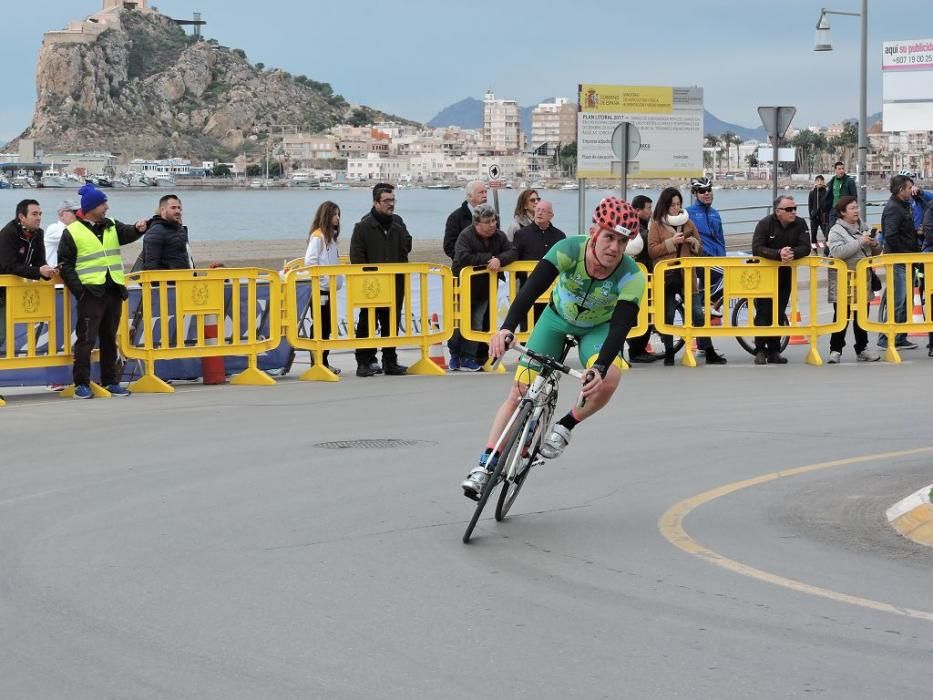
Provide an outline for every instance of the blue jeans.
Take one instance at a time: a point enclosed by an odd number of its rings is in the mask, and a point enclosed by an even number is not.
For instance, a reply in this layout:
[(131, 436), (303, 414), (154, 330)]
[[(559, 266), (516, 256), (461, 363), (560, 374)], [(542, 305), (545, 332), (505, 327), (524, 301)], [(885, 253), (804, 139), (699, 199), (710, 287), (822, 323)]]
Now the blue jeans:
[[(906, 265), (902, 264), (898, 264), (893, 266), (894, 276), (894, 293), (895, 301), (894, 320), (898, 323), (903, 323), (907, 321), (906, 274)], [(888, 340), (885, 334), (879, 334), (878, 343), (879, 347), (887, 348), (888, 344)], [(907, 333), (899, 333), (895, 335), (895, 346), (905, 341), (907, 337)]]

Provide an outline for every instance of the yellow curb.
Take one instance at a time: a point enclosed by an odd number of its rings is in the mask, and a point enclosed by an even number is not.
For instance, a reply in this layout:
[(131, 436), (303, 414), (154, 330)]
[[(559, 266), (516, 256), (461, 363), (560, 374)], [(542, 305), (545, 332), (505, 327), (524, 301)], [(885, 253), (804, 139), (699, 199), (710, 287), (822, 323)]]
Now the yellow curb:
[(933, 547), (933, 506), (930, 502), (930, 494), (933, 484), (920, 490), (891, 507), (887, 512), (888, 521), (897, 532), (906, 538), (920, 544)]

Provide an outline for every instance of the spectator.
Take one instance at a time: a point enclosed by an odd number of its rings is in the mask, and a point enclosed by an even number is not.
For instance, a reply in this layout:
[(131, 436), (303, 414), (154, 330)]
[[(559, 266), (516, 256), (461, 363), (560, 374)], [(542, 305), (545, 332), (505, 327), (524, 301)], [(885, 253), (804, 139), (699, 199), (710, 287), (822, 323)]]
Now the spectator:
[(127, 397), (130, 392), (118, 383), (116, 336), (122, 310), (123, 301), (127, 298), (122, 261), (119, 248), (138, 239), (146, 231), (147, 222), (142, 220), (131, 226), (105, 216), (109, 208), (106, 195), (89, 183), (79, 189), (81, 208), (76, 215), (76, 220), (69, 225), (62, 235), (58, 250), (59, 264), (63, 280), (77, 301), (76, 334), (73, 374), (76, 399), (90, 399), (93, 395), (90, 388), (90, 369), (91, 351), (99, 341), (101, 381), (113, 397)]
[[(711, 181), (705, 177), (691, 179), (691, 191), (696, 200), (686, 211), (699, 233), (702, 246), (702, 256), (723, 257), (727, 255), (723, 226), (720, 214), (712, 205), (714, 198)], [(712, 315), (721, 317), (722, 295), (712, 293), (721, 289), (723, 273), (721, 267), (710, 267), (709, 276), (711, 288)], [(700, 273), (698, 291), (703, 296), (705, 279), (705, 273)]]
[(462, 204), (449, 215), (446, 223), (443, 244), (444, 251), (449, 258), (454, 259), (456, 242), (461, 232), (473, 223), (472, 213), (476, 207), (487, 202), (487, 190), (484, 182), (480, 180), (474, 180), (467, 183), (465, 190), (466, 198)]
[(827, 225), (828, 217), (826, 207), (826, 189), (825, 180), (822, 175), (817, 175), (814, 180), (814, 188), (809, 192), (808, 205), (808, 211), (810, 220), (811, 250), (816, 250), (824, 245), (818, 241), (818, 233), (822, 232), (824, 241), (828, 241)]
[[(445, 253), (453, 263), (454, 259), (456, 243), (461, 232), (473, 224), (473, 212), (476, 207), (487, 202), (487, 190), (484, 182), (480, 180), (475, 180), (468, 183), (465, 188), (466, 198), (462, 204), (449, 215), (446, 222), (443, 246)], [(451, 337), (448, 341), (448, 347), (450, 358), (448, 366), (451, 371), (457, 371), (461, 368), (459, 362), (461, 353), (462, 339), (459, 329), (455, 328)]]
[[(497, 218), (495, 210), (487, 205), (479, 205), (472, 211), (473, 223), (463, 231), (457, 239), (452, 273), (457, 276), (464, 267), (483, 266), (489, 271), (496, 272), (517, 259), (517, 252), (507, 237), (497, 226)], [(472, 280), (477, 283), (471, 286), (470, 312), (471, 312), (471, 329), (485, 329), (485, 321), (490, 302), (489, 287), (485, 277), (479, 277)], [(463, 340), (460, 350), (460, 369), (475, 372), (482, 369), (482, 365), (477, 362), (476, 355), (479, 344), (474, 341)]]
[(65, 228), (75, 220), (75, 212), (80, 208), (80, 204), (75, 200), (69, 199), (63, 201), (59, 206), (57, 212), (59, 219), (45, 230), (44, 239), (46, 258), (47, 263), (53, 267), (57, 267), (58, 263), (58, 245)]
[[(40, 226), (42, 213), (39, 203), (31, 198), (18, 202), (15, 211), (15, 218), (0, 230), (0, 274), (12, 275), (34, 280), (43, 279), (50, 280), (56, 275), (56, 269), (47, 263), (42, 230)], [(0, 285), (0, 346), (4, 345), (6, 326), (5, 312), (6, 298), (6, 289)]]
[[(662, 191), (655, 207), (648, 234), (648, 250), (654, 264), (664, 260), (701, 255), (703, 250), (701, 241), (696, 227), (682, 208), (682, 196), (676, 188), (668, 187)], [(664, 319), (670, 325), (674, 319), (676, 297), (679, 293), (684, 299), (684, 279), (686, 272), (672, 270), (666, 272), (664, 281), (665, 297)], [(689, 276), (692, 288), (692, 319), (694, 326), (703, 326), (704, 314), (696, 277), (691, 270)], [(728, 361), (716, 352), (708, 337), (697, 338), (697, 346), (704, 351), (707, 364), (720, 365)], [(674, 363), (673, 337), (669, 335), (662, 335), (665, 351), (664, 365), (671, 367)]]
[[(923, 190), (917, 186), (911, 177), (911, 197), (909, 201), (913, 220), (918, 236), (922, 237), (922, 225), (925, 211), (933, 200), (933, 192)], [(921, 241), (921, 248), (924, 242)]]
[(190, 252), (188, 232), (187, 227), (182, 224), (183, 212), (181, 200), (175, 194), (168, 194), (159, 199), (158, 212), (148, 223), (149, 227), (143, 242), (141, 270), (193, 269), (194, 265)]
[(835, 207), (841, 197), (846, 195), (856, 197), (858, 196), (856, 184), (853, 178), (846, 174), (845, 164), (841, 161), (837, 161), (834, 166), (835, 173), (827, 185), (824, 203), (824, 210), (827, 214), (829, 218), (828, 225), (831, 229), (835, 222), (836, 212)]
[[(845, 261), (849, 270), (854, 272), (860, 259), (881, 253), (881, 245), (869, 231), (869, 227), (860, 220), (859, 204), (856, 198), (847, 195), (842, 197), (837, 204), (837, 218), (836, 223), (829, 232), (828, 242), (829, 254), (834, 258)], [(868, 348), (868, 333), (860, 326), (857, 312), (852, 310), (852, 321), (855, 343), (854, 347), (858, 361), (871, 362), (879, 360), (881, 356)], [(842, 350), (845, 346), (846, 327), (831, 335), (829, 364), (840, 363)], [(840, 316), (839, 285), (835, 275), (831, 273), (829, 283), (829, 301), (834, 304), (834, 323)], [(867, 273), (862, 281), (870, 289), (871, 274)]]
[[(540, 261), (554, 244), (566, 238), (565, 234), (551, 224), (554, 214), (552, 205), (549, 201), (539, 200), (535, 206), (533, 218), (531, 223), (515, 232), (511, 239), (516, 250), (518, 260)], [(536, 323), (547, 304), (535, 303), (533, 312)], [(527, 273), (517, 273), (517, 281), (520, 287), (527, 279)], [(520, 326), (523, 331), (527, 328), (527, 319), (523, 319)]]
[[(928, 206), (924, 214), (921, 230), (923, 235), (923, 243), (922, 252), (927, 253), (933, 253), (933, 206)], [(933, 333), (930, 333), (928, 339), (928, 357), (933, 357)]]
[[(645, 195), (637, 195), (630, 201), (639, 218), (639, 235), (641, 242), (641, 250), (634, 256), (636, 262), (643, 264), (649, 273), (653, 270), (653, 263), (649, 254), (647, 242), (648, 231), (651, 219), (653, 201)], [(629, 363), (650, 363), (658, 359), (652, 354), (648, 353), (647, 348), (653, 328), (649, 327), (648, 331), (643, 335), (629, 338)]]
[[(787, 264), (796, 259), (806, 257), (811, 251), (809, 234), (805, 221), (796, 215), (797, 206), (792, 196), (779, 196), (774, 203), (774, 213), (761, 219), (756, 226), (752, 240), (753, 255), (784, 263), (778, 270), (778, 296), (777, 325), (788, 325), (786, 309), (790, 297), (793, 274)], [(780, 338), (776, 336), (768, 337), (756, 336), (755, 341), (756, 354), (755, 365), (774, 364), (786, 364), (788, 360), (780, 354)], [(772, 299), (755, 299), (755, 326), (770, 326), (775, 324), (775, 314)]]
[[(406, 263), (412, 247), (412, 238), (400, 217), (394, 214), (396, 202), (395, 188), (392, 184), (378, 183), (373, 187), (373, 208), (354, 227), (350, 244), (350, 263), (355, 264)], [(368, 377), (384, 372), (388, 375), (399, 376), (407, 374), (407, 367), (398, 364), (396, 347), (383, 347), (382, 352), (382, 369), (376, 362), (376, 348), (360, 349), (356, 351), (357, 368), (356, 373), (358, 377)], [(398, 328), (404, 300), (404, 275), (395, 275), (395, 318), (390, 320), (390, 307), (378, 307), (375, 313), (381, 336), (386, 337), (390, 335), (393, 328)], [(368, 308), (360, 311), (356, 331), (357, 338), (366, 338), (370, 335)]]
[[(912, 179), (904, 175), (896, 175), (891, 178), (890, 185), (891, 195), (882, 212), (882, 229), (884, 253), (916, 253), (919, 249), (917, 234), (910, 205), (911, 193), (913, 186)], [(893, 278), (895, 309), (895, 322), (904, 323), (907, 319), (907, 303), (906, 264), (893, 265)], [(895, 337), (895, 349), (915, 349), (918, 345), (908, 340), (906, 333), (898, 333)], [(886, 334), (879, 334), (878, 347), (887, 348), (888, 340)]]
[[(304, 260), (305, 266), (328, 265), (339, 265), (339, 256), (337, 242), (340, 231), (340, 210), (338, 205), (330, 201), (325, 201), (318, 208), (313, 219)], [(330, 276), (321, 276), (320, 281), (320, 299), (321, 303), (319, 318), (321, 322), (321, 337), (328, 340), (331, 336), (331, 313)], [(340, 374), (342, 370), (328, 365), (329, 350), (324, 350), (322, 356), (325, 367), (335, 374)], [(336, 275), (335, 280), (337, 290), (343, 286), (343, 275)], [(314, 360), (312, 354), (312, 365)]]
[(539, 194), (533, 189), (525, 189), (520, 193), (516, 203), (513, 220), (508, 227), (506, 234), (510, 241), (514, 240), (514, 236), (518, 231), (531, 223), (534, 217), (535, 208), (540, 199)]

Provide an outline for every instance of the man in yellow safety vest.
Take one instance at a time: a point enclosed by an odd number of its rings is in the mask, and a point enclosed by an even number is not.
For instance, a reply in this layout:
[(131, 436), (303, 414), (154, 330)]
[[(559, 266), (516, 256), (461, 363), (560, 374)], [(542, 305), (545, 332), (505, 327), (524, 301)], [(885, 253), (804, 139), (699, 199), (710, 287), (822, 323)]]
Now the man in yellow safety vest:
[(74, 348), (73, 378), (75, 385), (74, 398), (87, 399), (93, 396), (90, 387), (90, 361), (92, 348), (99, 340), (101, 383), (115, 397), (127, 397), (130, 392), (119, 384), (117, 373), (117, 360), (116, 335), (122, 310), (122, 303), (127, 297), (120, 246), (134, 242), (146, 231), (147, 223), (142, 219), (132, 226), (104, 216), (109, 208), (106, 195), (89, 182), (79, 190), (81, 208), (76, 215), (76, 220), (67, 226), (59, 243), (58, 258), (62, 279), (77, 300), (76, 330), (77, 338)]

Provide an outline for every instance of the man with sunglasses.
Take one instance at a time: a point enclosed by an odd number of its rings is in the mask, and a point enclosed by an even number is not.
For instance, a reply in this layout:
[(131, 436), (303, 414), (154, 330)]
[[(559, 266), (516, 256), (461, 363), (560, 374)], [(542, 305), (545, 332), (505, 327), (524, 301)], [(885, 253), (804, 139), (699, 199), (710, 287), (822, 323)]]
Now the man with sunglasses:
[[(580, 362), (595, 371), (586, 375), (582, 390), (586, 404), (574, 408), (556, 422), (541, 448), (541, 455), (549, 460), (558, 457), (568, 445), (574, 427), (609, 403), (621, 379), (622, 349), (629, 331), (635, 326), (646, 283), (645, 277), (631, 256), (640, 252), (639, 221), (636, 211), (625, 201), (608, 196), (597, 205), (589, 234), (567, 238), (553, 245), (535, 268), (511, 306), (502, 327), (489, 341), (489, 357), (501, 357), (514, 339), (514, 331), (537, 299), (556, 281), (548, 306), (534, 327), (527, 347), (548, 357), (559, 357), (567, 333), (577, 337)], [(493, 450), (515, 407), (537, 374), (535, 362), (522, 357), (509, 395), (496, 414), (484, 453), (462, 484), (464, 495), (472, 499), (478, 499), (498, 457)]]
[[(811, 248), (808, 228), (804, 220), (797, 216), (797, 206), (792, 196), (782, 195), (774, 201), (774, 213), (761, 219), (755, 229), (752, 243), (753, 255), (783, 263), (778, 272), (778, 304), (777, 315), (775, 319), (772, 299), (755, 299), (755, 326), (787, 325), (786, 309), (790, 296), (793, 277), (791, 269), (786, 264), (810, 254)], [(780, 338), (776, 336), (768, 337), (756, 336), (755, 341), (756, 352), (755, 365), (774, 364), (786, 364), (788, 360), (780, 354)]]

